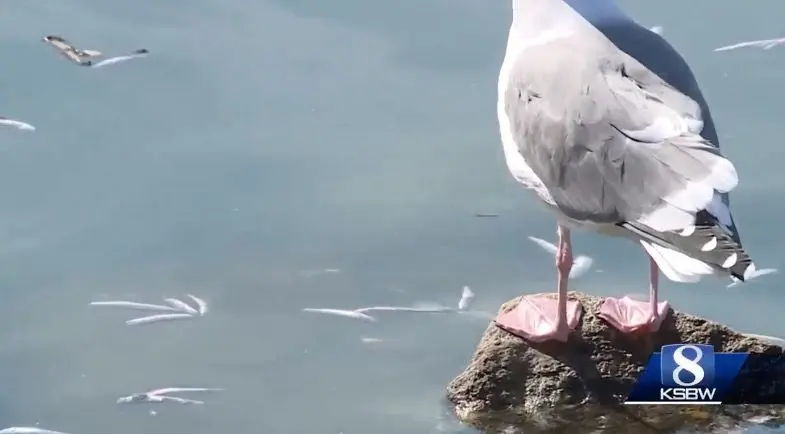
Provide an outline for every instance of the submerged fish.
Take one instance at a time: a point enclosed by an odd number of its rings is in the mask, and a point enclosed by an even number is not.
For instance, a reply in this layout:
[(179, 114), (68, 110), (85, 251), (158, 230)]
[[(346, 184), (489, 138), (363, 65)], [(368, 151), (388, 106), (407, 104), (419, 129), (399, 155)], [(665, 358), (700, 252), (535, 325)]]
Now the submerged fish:
[(384, 311), (407, 312), (433, 313), (465, 311), (474, 295), (470, 288), (465, 286), (463, 287), (461, 299), (459, 300), (457, 309), (449, 307), (437, 305), (401, 306), (390, 306), (386, 305), (366, 307), (351, 310), (347, 309), (313, 308), (304, 308), (303, 311), (308, 312), (322, 313), (359, 319), (370, 321), (375, 321), (377, 319), (367, 314), (370, 312)]
[(222, 388), (198, 388), (176, 387), (167, 387), (146, 392), (136, 393), (118, 398), (116, 402), (119, 404), (132, 403), (161, 403), (165, 401), (170, 401), (185, 404), (204, 404), (203, 401), (194, 400), (171, 396), (167, 396), (168, 393), (197, 392), (222, 391)]
[[(572, 268), (568, 277), (572, 279), (581, 277), (589, 271), (593, 264), (593, 258), (583, 255), (574, 256)], [(555, 256), (558, 250), (557, 246), (545, 240), (535, 237), (529, 236), (528, 238), (533, 242), (549, 253)]]
[(188, 297), (192, 299), (197, 306), (198, 308), (198, 313), (202, 316), (204, 316), (208, 311), (208, 305), (206, 301), (196, 296), (191, 294), (187, 294)]
[(105, 59), (99, 62), (95, 63), (89, 60), (84, 63), (87, 66), (94, 68), (99, 68), (119, 63), (138, 58), (146, 57), (150, 52), (146, 49), (138, 49), (127, 55), (113, 57), (111, 58)]
[(0, 434), (68, 434), (58, 431), (50, 430), (36, 427), (19, 426), (15, 427), (10, 427), (0, 430)]
[(742, 283), (747, 283), (751, 280), (765, 275), (776, 273), (778, 272), (778, 269), (772, 268), (766, 268), (764, 269), (757, 269), (750, 273), (746, 278), (744, 282), (737, 278), (731, 276), (732, 283), (726, 286), (729, 288), (736, 286)]
[(363, 313), (357, 310), (336, 309), (324, 308), (303, 308), (302, 311), (307, 312), (328, 314), (333, 315), (346, 317), (368, 321), (375, 322), (377, 319), (369, 315)]
[(442, 306), (374, 306), (370, 307), (366, 307), (357, 309), (353, 312), (361, 312), (386, 311), (409, 312), (415, 312), (432, 313), (453, 311), (454, 309)]
[(167, 321), (178, 320), (182, 319), (193, 318), (193, 315), (185, 313), (171, 313), (169, 314), (161, 314), (142, 317), (137, 318), (126, 321), (126, 324), (130, 326), (135, 325), (139, 325), (150, 324), (158, 322)]
[(458, 310), (464, 310), (468, 309), (469, 305), (473, 299), (475, 295), (472, 291), (468, 286), (464, 286), (462, 290), (462, 294), (460, 299), (458, 303)]
[(178, 299), (174, 298), (165, 298), (164, 301), (168, 304), (173, 307), (178, 311), (185, 312), (191, 315), (196, 315), (200, 312), (186, 303)]
[(731, 50), (739, 48), (752, 47), (760, 48), (764, 50), (770, 49), (778, 45), (785, 43), (785, 38), (779, 38), (775, 39), (767, 39), (761, 40), (747, 41), (725, 46), (720, 47), (713, 50), (715, 52), (719, 52)]

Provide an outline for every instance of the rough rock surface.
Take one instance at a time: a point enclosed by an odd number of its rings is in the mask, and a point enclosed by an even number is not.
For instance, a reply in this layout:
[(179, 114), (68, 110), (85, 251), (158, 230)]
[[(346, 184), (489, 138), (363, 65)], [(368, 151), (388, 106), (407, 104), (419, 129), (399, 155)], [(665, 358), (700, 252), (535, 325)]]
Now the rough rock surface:
[[(777, 355), (779, 374), (764, 381), (743, 369), (738, 380), (750, 387), (740, 389), (758, 394), (765, 393), (781, 396), (785, 393), (785, 356), (782, 348), (735, 332), (723, 325), (684, 313), (671, 311), (658, 333), (630, 337), (617, 332), (596, 315), (602, 298), (572, 291), (569, 298), (580, 300), (584, 310), (581, 322), (567, 344), (553, 342), (531, 343), (501, 329), (492, 322), (486, 330), (468, 367), (448, 384), (447, 396), (460, 420), (486, 432), (510, 432), (513, 427), (527, 433), (667, 433), (683, 430), (710, 432), (724, 432), (749, 423), (777, 424), (785, 418), (785, 409), (781, 406), (743, 405), (733, 406), (707, 406), (623, 405), (650, 355), (664, 344), (683, 343), (699, 343), (712, 344), (717, 352), (747, 352)], [(504, 304), (500, 309), (508, 310), (518, 304), (520, 297)]]

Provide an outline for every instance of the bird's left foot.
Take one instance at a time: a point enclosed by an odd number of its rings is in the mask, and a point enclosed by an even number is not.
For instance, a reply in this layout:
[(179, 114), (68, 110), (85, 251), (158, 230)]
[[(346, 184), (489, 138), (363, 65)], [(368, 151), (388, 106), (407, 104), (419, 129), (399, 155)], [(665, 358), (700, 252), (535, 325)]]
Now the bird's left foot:
[(668, 301), (663, 301), (657, 304), (656, 308), (656, 312), (652, 312), (652, 307), (649, 301), (637, 301), (626, 296), (619, 299), (610, 297), (604, 300), (600, 308), (598, 315), (616, 329), (624, 333), (632, 333), (645, 330), (653, 332), (659, 329), (670, 307)]

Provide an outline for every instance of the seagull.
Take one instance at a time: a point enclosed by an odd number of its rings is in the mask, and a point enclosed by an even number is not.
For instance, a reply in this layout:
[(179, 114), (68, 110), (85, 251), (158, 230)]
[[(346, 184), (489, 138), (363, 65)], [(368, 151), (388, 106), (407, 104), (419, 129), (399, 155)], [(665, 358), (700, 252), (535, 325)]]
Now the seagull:
[[(576, 279), (582, 276), (588, 272), (593, 264), (593, 258), (583, 255), (574, 256), (573, 265), (568, 277), (572, 279)], [(558, 250), (557, 246), (545, 240), (538, 238), (529, 236), (528, 238), (550, 254), (557, 255)]]
[(67, 434), (62, 432), (35, 427), (21, 426), (16, 427), (10, 427), (0, 430), (0, 434)]
[(757, 268), (743, 247), (730, 211), (728, 194), (739, 182), (734, 165), (721, 154), (712, 116), (688, 64), (664, 38), (635, 22), (611, 0), (512, 0), (513, 15), (506, 52), (499, 74), (497, 114), (506, 164), (514, 179), (531, 191), (554, 213), (557, 223), (557, 294), (525, 295), (516, 307), (497, 316), (496, 325), (533, 342), (551, 341), (568, 342), (570, 332), (577, 327), (583, 309), (577, 300), (567, 300), (569, 274), (573, 266), (571, 229), (584, 228), (606, 235), (624, 237), (640, 244), (649, 257), (649, 301), (642, 302), (628, 298), (605, 298), (597, 314), (621, 333), (656, 331), (670, 308), (668, 301), (658, 301), (658, 282), (660, 271), (671, 281), (694, 282), (709, 274), (745, 280)]
[(661, 35), (662, 35), (664, 30), (662, 26), (654, 26), (649, 29), (649, 30), (654, 33)]
[(222, 388), (195, 388), (173, 387), (168, 387), (141, 393), (136, 393), (118, 398), (116, 402), (119, 404), (134, 403), (162, 403), (165, 401), (175, 402), (185, 404), (204, 404), (203, 401), (194, 400), (170, 396), (165, 395), (170, 393), (193, 392), (222, 391)]
[(170, 313), (168, 314), (160, 314), (142, 317), (137, 318), (126, 321), (126, 325), (132, 326), (133, 325), (139, 325), (150, 324), (159, 322), (193, 318), (194, 316), (190, 314), (186, 313)]
[(775, 39), (769, 39), (749, 41), (724, 46), (716, 48), (712, 51), (717, 52), (727, 51), (739, 48), (752, 47), (760, 48), (764, 50), (768, 50), (778, 45), (785, 43), (785, 38), (779, 38)]
[(9, 118), (0, 116), (0, 125), (12, 126), (22, 130), (34, 131), (36, 128), (32, 125), (28, 123), (22, 121), (16, 120)]

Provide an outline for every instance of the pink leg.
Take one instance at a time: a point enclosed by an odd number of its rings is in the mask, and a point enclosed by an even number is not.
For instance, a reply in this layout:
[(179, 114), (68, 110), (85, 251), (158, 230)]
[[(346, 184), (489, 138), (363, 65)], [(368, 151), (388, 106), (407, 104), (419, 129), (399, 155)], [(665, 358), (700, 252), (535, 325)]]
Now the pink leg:
[(550, 294), (540, 294), (524, 296), (518, 305), (508, 312), (500, 313), (495, 320), (497, 325), (514, 334), (530, 341), (537, 342), (552, 340), (567, 342), (569, 333), (577, 326), (582, 310), (580, 304), (576, 301), (568, 301), (567, 297), (568, 285), (568, 278), (573, 262), (569, 228), (558, 225), (558, 232), (559, 239), (556, 260), (558, 288), (558, 293), (555, 298)]
[(600, 308), (599, 316), (615, 328), (624, 333), (634, 333), (642, 330), (657, 331), (670, 307), (667, 301), (658, 302), (658, 291), (659, 269), (655, 261), (650, 256), (650, 300), (646, 302), (633, 300), (626, 296), (619, 299), (609, 297), (605, 299)]

